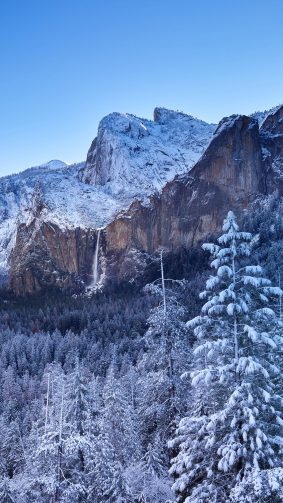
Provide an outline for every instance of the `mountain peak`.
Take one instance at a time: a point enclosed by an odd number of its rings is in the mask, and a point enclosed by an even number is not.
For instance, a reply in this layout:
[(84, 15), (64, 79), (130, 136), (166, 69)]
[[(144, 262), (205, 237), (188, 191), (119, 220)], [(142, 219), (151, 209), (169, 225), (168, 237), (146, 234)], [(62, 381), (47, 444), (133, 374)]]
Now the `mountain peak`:
[[(184, 113), (184, 112), (177, 110), (171, 110), (164, 107), (156, 107), (154, 110), (154, 122), (158, 122), (159, 124), (166, 123), (172, 120), (181, 119), (193, 119), (195, 118), (190, 115)], [(199, 119), (194, 119), (197, 120)]]
[(115, 195), (125, 192), (141, 199), (157, 191), (161, 190), (165, 183), (173, 179), (175, 175), (187, 172), (198, 161), (211, 139), (216, 126), (194, 118), (181, 112), (176, 112), (162, 108), (155, 108), (154, 113), (154, 121), (137, 117), (131, 114), (113, 113), (102, 119), (99, 126), (97, 138), (92, 144), (88, 154), (85, 168), (81, 175), (81, 179), (86, 183), (103, 186), (108, 193)]
[[(225, 205), (233, 205), (236, 199), (247, 204), (255, 194), (280, 188), (282, 175), (282, 140), (283, 108), (277, 107), (268, 113), (264, 124), (258, 129), (259, 116), (234, 115), (224, 118), (218, 125), (210, 124), (181, 112), (158, 107), (154, 110), (154, 120), (140, 118), (132, 114), (113, 113), (107, 116), (100, 122), (96, 139), (92, 143), (85, 163), (70, 166), (61, 160), (55, 159), (16, 175), (0, 179), (0, 277), (13, 276), (17, 283), (28, 268), (27, 260), (33, 265), (34, 255), (34, 231), (38, 232), (38, 239), (46, 257), (52, 256), (52, 260), (44, 265), (44, 270), (52, 266), (50, 283), (58, 281), (53, 273), (62, 267), (66, 274), (73, 270), (73, 262), (64, 263), (69, 252), (64, 252), (60, 260), (60, 266), (54, 266), (53, 257), (57, 252), (57, 241), (63, 238), (67, 251), (69, 244), (69, 239), (73, 239), (73, 257), (79, 257), (75, 272), (86, 280), (96, 237), (95, 229), (107, 227), (107, 233), (103, 235), (101, 243), (107, 238), (107, 249), (114, 244), (126, 254), (130, 249), (149, 252), (161, 244), (171, 247), (173, 239), (180, 239), (180, 243), (190, 243), (189, 233), (194, 243), (212, 224), (211, 230), (217, 230), (217, 219)], [(30, 210), (37, 180), (42, 190), (43, 210), (30, 222)], [(88, 242), (87, 258), (82, 258), (81, 245)], [(28, 289), (19, 283), (15, 290)], [(78, 228), (83, 235), (83, 241), (79, 240)], [(144, 218), (144, 211), (148, 212), (148, 222)], [(207, 219), (199, 223), (200, 215)], [(136, 212), (137, 218), (134, 225), (133, 216)], [(12, 252), (14, 257), (13, 268), (11, 260)], [(152, 215), (150, 208), (158, 213)], [(118, 218), (124, 211), (126, 216)], [(136, 230), (144, 224), (144, 229)], [(150, 241), (151, 233), (155, 240)], [(169, 219), (172, 224), (169, 230)]]
[(56, 159), (54, 159), (42, 164), (39, 166), (37, 167), (44, 168), (57, 169), (61, 169), (66, 167), (69, 165), (63, 161)]
[(262, 125), (268, 117), (275, 114), (281, 109), (283, 105), (281, 104), (280, 104), (268, 110), (255, 112), (252, 114), (251, 115), (252, 118), (254, 118), (258, 121), (259, 125), (260, 128)]

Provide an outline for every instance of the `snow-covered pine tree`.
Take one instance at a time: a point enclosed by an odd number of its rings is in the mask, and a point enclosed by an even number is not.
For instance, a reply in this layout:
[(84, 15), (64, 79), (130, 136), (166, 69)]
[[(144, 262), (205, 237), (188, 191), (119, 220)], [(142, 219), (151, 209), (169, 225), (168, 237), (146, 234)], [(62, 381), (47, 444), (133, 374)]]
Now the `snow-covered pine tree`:
[(250, 265), (252, 248), (252, 234), (239, 231), (235, 215), (229, 212), (223, 226), (223, 233), (216, 244), (206, 244), (202, 246), (212, 254), (211, 266), (216, 272), (206, 281), (206, 290), (200, 294), (205, 301), (200, 315), (188, 323), (188, 327), (193, 329), (198, 342), (194, 350), (194, 370), (191, 375), (194, 390), (193, 405), (188, 417), (181, 420), (176, 437), (170, 444), (180, 451), (172, 461), (171, 473), (175, 478), (174, 488), (178, 502), (195, 503), (220, 503), (228, 501), (231, 489), (249, 476), (252, 470), (262, 471), (282, 466), (283, 423), (282, 418), (282, 391), (280, 395), (274, 383), (280, 370), (276, 362), (276, 354), (282, 347), (282, 334), (276, 328), (279, 321), (270, 306), (271, 298), (282, 293), (278, 287), (272, 287), (269, 280), (263, 277), (263, 269), (258, 265)]
[(45, 402), (39, 412), (37, 420), (33, 422), (32, 428), (28, 439), (26, 471), (25, 478), (27, 482), (23, 490), (23, 500), (32, 503), (39, 501), (43, 503), (52, 501), (52, 503), (64, 501), (64, 492), (67, 486), (65, 474), (65, 465), (66, 460), (64, 450), (65, 443), (69, 433), (69, 426), (66, 422), (67, 406), (65, 394), (65, 375), (60, 365), (54, 364), (48, 366), (46, 384), (47, 389)]
[(183, 366), (184, 360), (183, 356), (186, 349), (184, 341), (186, 335), (185, 325), (183, 321), (185, 314), (185, 307), (178, 301), (185, 282), (164, 278), (163, 254), (161, 250), (160, 258), (161, 278), (146, 286), (144, 290), (156, 297), (158, 305), (152, 309), (148, 321), (149, 326), (144, 338), (146, 350), (139, 367), (143, 392), (140, 397), (140, 409), (144, 419), (144, 426), (147, 431), (152, 430), (152, 426), (156, 424), (158, 428), (147, 441), (147, 443), (155, 444), (154, 434), (167, 440), (176, 426), (175, 421), (177, 413), (180, 409), (180, 405), (183, 385), (180, 381), (180, 375), (185, 370)]
[(89, 434), (89, 411), (90, 401), (86, 379), (83, 372), (83, 368), (78, 359), (76, 357), (75, 367), (73, 371), (69, 376), (66, 386), (66, 398), (67, 406), (66, 421), (68, 425), (68, 434), (65, 440), (64, 447), (65, 466), (66, 478), (68, 482), (64, 497), (66, 501), (71, 501), (74, 503), (81, 503), (86, 500), (87, 489), (86, 474), (86, 468), (88, 461), (91, 438)]
[[(140, 435), (142, 450), (140, 461), (134, 468), (131, 476), (133, 491), (148, 502), (153, 500), (157, 503), (169, 499), (172, 495), (170, 488), (170, 483), (166, 474), (170, 460), (170, 454), (166, 444), (176, 427), (176, 417), (183, 408), (183, 402), (186, 401), (185, 385), (180, 378), (181, 373), (187, 368), (187, 359), (184, 355), (187, 351), (186, 338), (187, 331), (183, 319), (185, 315), (185, 309), (180, 300), (186, 282), (173, 280), (166, 278), (164, 273), (163, 254), (161, 250), (160, 257), (161, 277), (145, 287), (144, 291), (154, 297), (156, 305), (151, 311), (148, 320), (148, 329), (143, 339), (145, 350), (137, 366), (138, 379), (137, 384), (137, 408), (140, 419)], [(130, 469), (126, 472), (130, 474)]]
[(117, 501), (126, 502), (126, 495), (127, 489), (123, 480), (123, 476), (121, 464), (117, 459), (109, 433), (109, 426), (105, 421), (104, 417), (100, 422), (100, 430), (94, 445), (93, 452), (93, 466), (89, 480), (88, 493), (88, 501), (92, 503), (114, 503)]
[(8, 477), (4, 477), (6, 478), (0, 479), (0, 502), (3, 503), (16, 503), (16, 501), (14, 495), (16, 491), (14, 487), (14, 492), (11, 488), (11, 481)]
[(18, 421), (8, 421), (3, 415), (0, 421), (1, 434), (0, 445), (0, 476), (6, 478), (12, 479), (16, 474), (21, 472), (25, 464), (25, 455)]
[(124, 472), (127, 465), (133, 463), (139, 455), (139, 451), (138, 438), (136, 430), (135, 417), (132, 410), (131, 401), (131, 393), (124, 389), (122, 385), (122, 381), (116, 378), (115, 371), (115, 364), (112, 362), (108, 371), (104, 387), (101, 407), (96, 420), (96, 435), (91, 446), (90, 461), (88, 468), (88, 501), (95, 502), (117, 502), (122, 503), (131, 502), (130, 495), (130, 490), (126, 481)]
[(283, 468), (272, 468), (274, 469), (260, 470), (253, 470), (231, 490), (231, 503), (282, 503), (283, 499)]
[(158, 436), (155, 440), (155, 444), (153, 446), (150, 442), (144, 456), (143, 456), (141, 465), (144, 472), (149, 474), (158, 476), (164, 474), (164, 467), (165, 463), (160, 452), (162, 448), (162, 441)]

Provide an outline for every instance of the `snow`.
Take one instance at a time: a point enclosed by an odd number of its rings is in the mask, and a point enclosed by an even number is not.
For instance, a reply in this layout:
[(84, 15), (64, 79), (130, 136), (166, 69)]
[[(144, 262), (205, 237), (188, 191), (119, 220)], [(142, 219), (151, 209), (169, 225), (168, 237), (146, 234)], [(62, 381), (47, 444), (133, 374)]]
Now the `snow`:
[(101, 149), (98, 157), (95, 152), (95, 164), (81, 163), (69, 165), (61, 160), (52, 160), (37, 167), (30, 168), (21, 173), (0, 178), (0, 278), (5, 278), (8, 273), (10, 255), (15, 243), (17, 227), (21, 223), (30, 223), (34, 218), (33, 198), (36, 183), (40, 184), (43, 208), (38, 216), (39, 222), (46, 221), (63, 229), (84, 228), (103, 228), (114, 219), (119, 212), (128, 208), (135, 199), (143, 200), (146, 204), (150, 195), (162, 189), (166, 182), (172, 180), (176, 174), (187, 172), (200, 157), (211, 139), (215, 126), (179, 112), (158, 109), (158, 121), (152, 121), (139, 118), (129, 114), (112, 113), (100, 122), (96, 144)]
[(56, 169), (64, 168), (70, 165), (60, 160), (52, 160), (48, 162), (40, 165), (39, 167), (41, 168)]
[(266, 110), (262, 112), (256, 112), (252, 114), (251, 113), (251, 117), (256, 119), (258, 121), (259, 125), (259, 127), (261, 127), (265, 120), (269, 115), (273, 115), (280, 109), (282, 105), (277, 105), (279, 106), (274, 107), (269, 110)]
[[(35, 216), (32, 204), (36, 182), (40, 184), (43, 207), (38, 217), (39, 222), (46, 221), (63, 229), (70, 228), (103, 228), (115, 218), (119, 212), (128, 208), (134, 200), (139, 200), (148, 205), (152, 194), (160, 192), (167, 182), (171, 181), (175, 176), (188, 172), (199, 159), (209, 144), (215, 132), (219, 133), (221, 129), (231, 126), (238, 116), (232, 116), (223, 120), (217, 129), (214, 124), (210, 124), (183, 113), (157, 107), (154, 112), (155, 120), (143, 119), (130, 114), (113, 113), (101, 120), (97, 137), (93, 142), (86, 162), (71, 165), (56, 159), (14, 175), (0, 178), (0, 278), (7, 277), (9, 266), (9, 258), (15, 243), (17, 227), (21, 223), (30, 223)], [(269, 112), (274, 114), (277, 108)]]
[(0, 276), (6, 276), (9, 266), (9, 257), (15, 242), (17, 226), (21, 223), (30, 223), (34, 216), (32, 209), (32, 199), (36, 181), (39, 181), (44, 205), (39, 217), (39, 221), (47, 221), (51, 224), (58, 225), (61, 229), (72, 228), (93, 228), (102, 227), (112, 220), (113, 216), (128, 205), (131, 201), (126, 197), (114, 198), (97, 187), (84, 184), (78, 180), (78, 173), (84, 164), (80, 163), (72, 166), (60, 165), (46, 165), (29, 169), (19, 174), (0, 178)]
[(215, 129), (215, 125), (209, 124), (182, 113), (159, 108), (155, 110), (156, 121), (140, 118), (130, 114), (111, 113), (100, 122), (96, 144), (91, 153), (91, 157), (82, 173), (82, 180), (88, 180), (90, 184), (102, 185), (109, 194), (119, 194), (125, 191), (134, 198), (143, 198), (156, 191), (160, 191), (167, 182), (173, 179), (176, 174), (181, 174), (188, 171), (198, 160), (210, 142)]
[(220, 122), (216, 130), (215, 129), (215, 134), (217, 135), (221, 133), (226, 129), (228, 129), (234, 126), (234, 125), (241, 116), (239, 115), (232, 115), (228, 117), (224, 117)]

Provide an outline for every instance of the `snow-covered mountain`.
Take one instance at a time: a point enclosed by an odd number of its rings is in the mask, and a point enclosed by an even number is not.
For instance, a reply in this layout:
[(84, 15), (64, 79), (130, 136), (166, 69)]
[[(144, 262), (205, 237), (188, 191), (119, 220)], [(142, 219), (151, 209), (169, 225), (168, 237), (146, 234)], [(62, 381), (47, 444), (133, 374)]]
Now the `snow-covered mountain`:
[(113, 113), (103, 119), (99, 125), (98, 134), (89, 151), (85, 167), (82, 171), (81, 179), (87, 183), (103, 186), (108, 193), (115, 194), (127, 193), (133, 198), (137, 197), (142, 198), (157, 190), (161, 190), (167, 181), (173, 179), (176, 174), (184, 173), (194, 165), (204, 151), (210, 141), (216, 126), (199, 120), (180, 112), (175, 112), (161, 108), (156, 108), (154, 112), (154, 121), (139, 118), (129, 114), (123, 114)]
[(243, 211), (258, 195), (266, 195), (275, 192), (283, 194), (283, 107), (279, 106), (267, 112), (253, 114), (251, 117), (235, 115), (221, 120), (217, 127), (182, 113), (159, 108), (155, 109), (153, 121), (126, 114), (113, 113), (103, 119), (99, 126), (97, 135), (88, 152), (86, 162), (70, 165), (57, 160), (27, 170), (21, 173), (0, 179), (0, 275), (3, 281), (9, 277), (9, 286), (18, 293), (31, 292), (53, 284), (61, 288), (92, 284), (93, 257), (97, 257), (96, 274), (117, 279), (131, 279), (143, 272), (145, 263), (161, 246), (173, 251), (183, 247), (188, 248), (205, 238), (208, 233), (217, 233), (227, 210)]
[(64, 229), (103, 227), (111, 221), (120, 210), (128, 208), (134, 199), (145, 199), (153, 193), (162, 189), (165, 183), (173, 179), (176, 174), (184, 173), (193, 166), (203, 153), (213, 134), (215, 126), (204, 122), (182, 113), (159, 108), (154, 111), (154, 121), (141, 119), (132, 115), (113, 113), (103, 119), (99, 125), (98, 134), (92, 144), (85, 163), (69, 165), (59, 160), (53, 160), (38, 167), (33, 167), (19, 174), (0, 178), (0, 275), (6, 278), (9, 267), (9, 258), (15, 242), (18, 225), (22, 223), (28, 224), (36, 215), (35, 199), (41, 199), (41, 212), (37, 214), (38, 222), (47, 221)]

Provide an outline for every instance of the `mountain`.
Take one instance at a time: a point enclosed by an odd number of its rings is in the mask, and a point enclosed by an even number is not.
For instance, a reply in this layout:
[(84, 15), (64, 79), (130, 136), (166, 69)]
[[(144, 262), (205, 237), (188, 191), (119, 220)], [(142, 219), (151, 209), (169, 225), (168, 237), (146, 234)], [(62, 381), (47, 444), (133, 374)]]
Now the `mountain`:
[[(27, 170), (20, 174), (0, 178), (0, 273), (3, 281), (9, 276), (11, 251), (15, 248), (17, 232), (20, 237), (22, 229), (38, 229), (42, 226), (59, 229), (68, 236), (68, 232), (78, 229), (84, 233), (104, 226), (112, 220), (119, 211), (128, 207), (136, 197), (143, 199), (161, 189), (168, 180), (172, 180), (176, 173), (186, 172), (201, 155), (213, 134), (215, 127), (181, 113), (172, 112), (164, 109), (156, 109), (154, 115), (155, 121), (143, 120), (127, 114), (112, 114), (101, 121), (97, 137), (91, 145), (86, 162), (69, 166), (61, 161), (53, 161)], [(78, 264), (64, 264), (68, 272), (82, 273)], [(29, 257), (22, 257), (26, 260), (17, 261), (16, 269), (23, 270)], [(41, 200), (40, 212), (35, 202), (36, 185), (41, 194), (36, 196)], [(13, 256), (18, 255), (17, 249)], [(29, 237), (33, 240), (33, 234)]]
[(157, 190), (161, 190), (167, 181), (173, 179), (176, 174), (185, 172), (194, 165), (206, 148), (215, 130), (215, 125), (206, 123), (180, 112), (175, 112), (160, 108), (155, 108), (153, 121), (138, 118), (132, 115), (113, 113), (102, 120), (99, 126), (97, 138), (93, 142), (87, 156), (86, 164), (82, 171), (81, 178), (83, 182), (104, 187), (105, 191), (113, 195), (126, 194), (134, 198), (142, 198)]
[(149, 257), (161, 247), (171, 250), (193, 246), (207, 235), (218, 232), (224, 215), (232, 207), (236, 212), (244, 209), (258, 196), (281, 191), (283, 144), (283, 107), (277, 107), (269, 112), (258, 113), (250, 117), (236, 115), (223, 119), (217, 127), (182, 113), (159, 108), (155, 109), (153, 122), (127, 114), (112, 113), (101, 121), (97, 135), (88, 152), (86, 162), (70, 165), (57, 160), (21, 173), (0, 179), (0, 270), (3, 281), (18, 294), (30, 293), (51, 285), (61, 288), (84, 287), (93, 283), (95, 255), (99, 281), (110, 278), (131, 280), (142, 273)]

